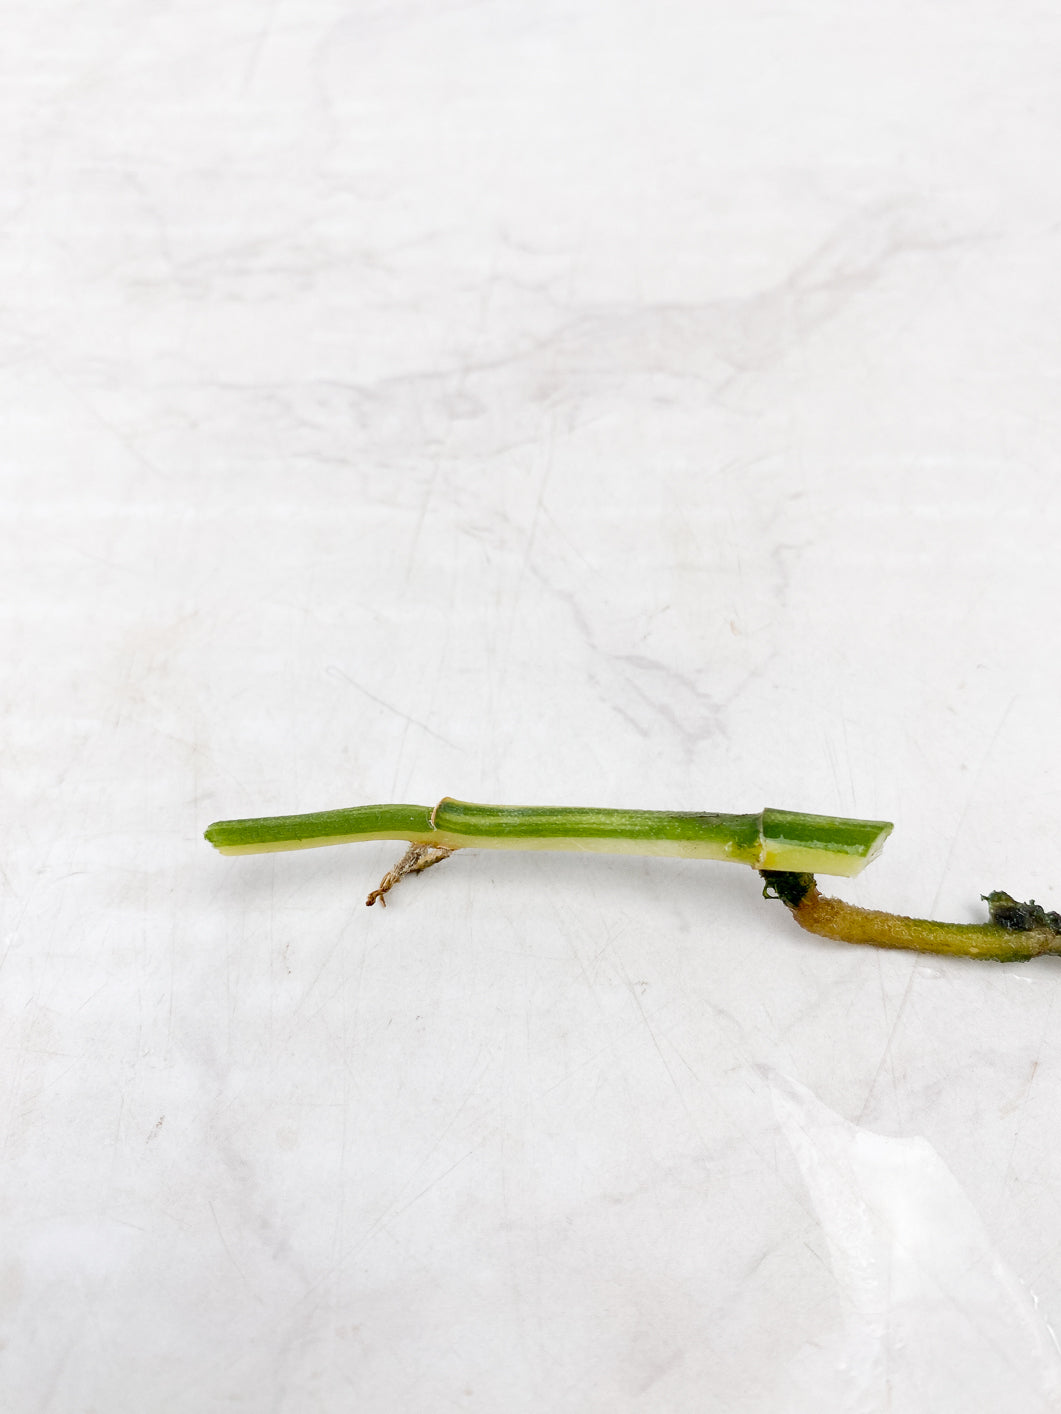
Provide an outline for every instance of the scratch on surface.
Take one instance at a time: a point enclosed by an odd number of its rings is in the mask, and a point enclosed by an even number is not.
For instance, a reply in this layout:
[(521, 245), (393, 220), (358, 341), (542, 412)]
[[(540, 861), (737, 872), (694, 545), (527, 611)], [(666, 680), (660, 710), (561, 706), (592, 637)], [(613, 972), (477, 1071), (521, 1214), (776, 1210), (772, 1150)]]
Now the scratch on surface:
[(477, 1092), (476, 1068), (484, 1049), (481, 1045), (470, 1065), (471, 1074), (464, 1094), (435, 1135), (408, 1169), (394, 1195), (367, 1225), (333, 1269), (338, 1270), (355, 1257), (392, 1221), (405, 1212), (485, 1146), (494, 1136), (493, 1130), (483, 1134), (443, 1170), (407, 1197), (405, 1195), (443, 1145), (456, 1126)]
[(343, 670), (335, 665), (330, 665), (326, 671), (330, 676), (341, 678), (368, 699), (388, 712), (423, 731), (448, 747), (455, 747), (452, 742), (420, 720), (415, 718), (377, 696), (353, 679)]
[[(1019, 1107), (1023, 1109), (1026, 1105), (1038, 1073), (1042, 1052), (1047, 1036), (1053, 1030), (1053, 1019), (1056, 1003), (1056, 994), (1051, 992), (1049, 1003), (1046, 1009), (1035, 1058), (1031, 1065), (1029, 1076), (1021, 1094), (1010, 1104), (1004, 1107), (1000, 1112), (1004, 1117), (1013, 1112)], [(1018, 1142), (1021, 1137), (1021, 1128), (1015, 1127), (1005, 1172), (999, 1185), (999, 1191), (1005, 1195), (1009, 1187), (1014, 1165), (1014, 1159)]]
[(271, 35), (275, 20), (276, 0), (268, 0), (264, 21), (251, 42), (247, 63), (244, 74), (242, 86), (244, 93), (249, 89), (253, 81), (261, 55)]
[(210, 1201), (208, 1205), (216, 1227), (221, 1244), (230, 1262), (240, 1277), (248, 1291), (255, 1297), (259, 1304), (263, 1304), (261, 1294), (252, 1287), (243, 1269), (237, 1261), (225, 1237), (214, 1203)]
[(950, 846), (946, 855), (937, 888), (933, 898), (930, 910), (930, 916), (934, 915), (945, 882), (961, 831), (987, 764), (1002, 731), (1020, 695), (1015, 693), (1005, 708), (981, 758), (965, 799), (961, 813), (952, 833)]
[(703, 1143), (707, 1142), (701, 1126), (689, 1105), (675, 1073), (663, 1050), (656, 1032), (637, 987), (630, 977), (620, 959), (616, 955), (616, 964), (626, 987), (635, 1004), (653, 1045), (689, 1123), (690, 1128)]
[[(906, 985), (890, 1027), (876, 1068), (867, 1090), (859, 1115), (860, 1122), (865, 1116), (885, 1065), (890, 1063), (893, 1044), (910, 997), (917, 972), (918, 959), (912, 956), (908, 961), (908, 975)], [(880, 959), (877, 957), (878, 971), (878, 979), (880, 979)], [(894, 1071), (892, 1075), (893, 1091), (895, 1088)], [(887, 996), (882, 985), (882, 999)]]
[(544, 464), (538, 487), (534, 508), (526, 541), (520, 577), (526, 573), (532, 557), (539, 525), (544, 509), (545, 497), (552, 471), (555, 453), (556, 416), (554, 411), (549, 418), (543, 455)]

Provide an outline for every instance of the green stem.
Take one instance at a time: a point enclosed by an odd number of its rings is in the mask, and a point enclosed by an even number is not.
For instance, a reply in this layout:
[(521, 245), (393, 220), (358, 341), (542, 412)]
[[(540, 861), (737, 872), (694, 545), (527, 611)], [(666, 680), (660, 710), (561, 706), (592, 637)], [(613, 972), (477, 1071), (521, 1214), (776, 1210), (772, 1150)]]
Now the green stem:
[(408, 841), (409, 849), (365, 901), (385, 903), (385, 894), (403, 877), (430, 867), (461, 848), (600, 852), (723, 860), (745, 864), (761, 872), (765, 894), (780, 898), (805, 930), (840, 941), (1002, 961), (1023, 960), (1048, 953), (1061, 955), (1061, 917), (1033, 903), (1019, 903), (1003, 892), (989, 894), (990, 923), (963, 926), (864, 909), (819, 894), (813, 872), (854, 877), (878, 854), (893, 826), (889, 823), (766, 809), (755, 815), (560, 807), (505, 807), (462, 802), (446, 797), (433, 807), (403, 804), (375, 805), (304, 814), (222, 821), (211, 824), (204, 835), (221, 853), (235, 855), (300, 849), (352, 842), (398, 839)]
[(214, 822), (204, 836), (224, 854), (250, 854), (374, 840), (398, 839), (448, 850), (469, 847), (495, 849), (585, 851), (725, 860), (756, 868), (855, 876), (878, 854), (893, 826), (888, 823), (768, 809), (754, 815), (559, 807), (508, 807), (472, 804), (445, 798), (434, 807), (400, 804), (357, 807), (305, 814)]

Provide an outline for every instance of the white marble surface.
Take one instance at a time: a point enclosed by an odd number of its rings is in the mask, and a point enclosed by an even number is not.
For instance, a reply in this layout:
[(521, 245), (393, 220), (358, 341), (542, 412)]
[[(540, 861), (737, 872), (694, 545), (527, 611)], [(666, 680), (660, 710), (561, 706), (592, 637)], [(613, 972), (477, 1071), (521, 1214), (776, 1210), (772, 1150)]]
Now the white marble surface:
[(1061, 572), (1061, 29), (1056, 6), (1021, 0), (786, 5), (278, 0), (184, 5), (14, 1), (0, 52), (0, 420), (4, 786), (0, 1080), (0, 1387), (11, 1414), (461, 1411), (515, 1414), (988, 1414), (1061, 1408), (1061, 963), (1013, 968), (851, 949), (807, 938), (744, 870), (664, 861), (468, 854), (402, 886), (385, 914), (360, 902), (396, 854), (388, 845), (224, 861), (200, 840), (212, 818), (388, 800), (473, 799), (755, 811), (768, 804), (894, 819), (888, 850), (844, 895), (899, 910), (973, 920), (991, 887), (1061, 905), (1057, 618)]

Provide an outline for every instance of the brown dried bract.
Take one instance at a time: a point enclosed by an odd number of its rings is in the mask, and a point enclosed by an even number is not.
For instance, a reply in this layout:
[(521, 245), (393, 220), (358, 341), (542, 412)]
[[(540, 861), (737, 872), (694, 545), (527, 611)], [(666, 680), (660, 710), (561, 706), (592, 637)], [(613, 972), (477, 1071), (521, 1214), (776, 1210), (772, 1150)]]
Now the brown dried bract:
[(409, 874), (420, 872), (450, 856), (455, 850), (446, 847), (420, 843), (415, 843), (410, 846), (397, 864), (385, 874), (378, 888), (372, 891), (366, 899), (366, 906), (371, 906), (378, 900), (384, 908), (386, 904), (385, 894), (403, 877)]

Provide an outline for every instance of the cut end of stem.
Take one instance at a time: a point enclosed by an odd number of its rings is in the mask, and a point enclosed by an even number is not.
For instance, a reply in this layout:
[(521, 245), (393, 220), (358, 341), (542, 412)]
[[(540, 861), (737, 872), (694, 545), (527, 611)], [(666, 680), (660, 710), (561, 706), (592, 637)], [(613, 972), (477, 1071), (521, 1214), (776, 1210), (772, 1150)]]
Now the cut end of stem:
[(769, 872), (820, 873), (849, 877), (857, 875), (878, 856), (893, 828), (891, 822), (825, 816), (767, 808), (761, 814), (759, 870)]

